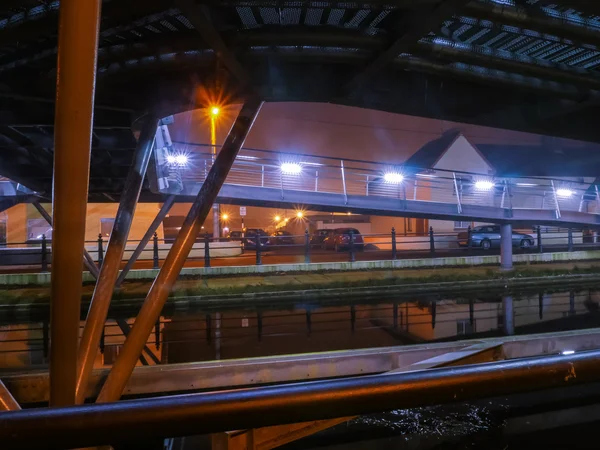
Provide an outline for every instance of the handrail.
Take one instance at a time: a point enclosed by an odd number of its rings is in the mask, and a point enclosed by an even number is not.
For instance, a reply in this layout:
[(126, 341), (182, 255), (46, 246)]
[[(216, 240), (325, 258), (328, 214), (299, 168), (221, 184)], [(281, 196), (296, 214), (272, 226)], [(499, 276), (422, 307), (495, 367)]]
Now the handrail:
[(89, 447), (139, 439), (160, 438), (203, 434), (373, 413), (396, 409), (433, 405), (579, 385), (596, 382), (600, 364), (600, 351), (594, 350), (566, 356), (547, 356), (410, 372), (384, 374), (343, 379), (204, 393), (55, 408), (35, 409), (0, 413), (0, 442), (7, 448), (33, 449), (42, 447), (52, 449)]

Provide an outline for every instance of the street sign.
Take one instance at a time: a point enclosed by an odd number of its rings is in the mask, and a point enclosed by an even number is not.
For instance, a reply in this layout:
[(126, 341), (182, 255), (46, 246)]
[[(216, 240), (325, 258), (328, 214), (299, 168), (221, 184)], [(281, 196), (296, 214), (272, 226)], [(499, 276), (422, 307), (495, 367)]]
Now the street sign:
[(242, 207), (241, 205), (240, 210), (240, 216), (246, 216), (246, 207)]

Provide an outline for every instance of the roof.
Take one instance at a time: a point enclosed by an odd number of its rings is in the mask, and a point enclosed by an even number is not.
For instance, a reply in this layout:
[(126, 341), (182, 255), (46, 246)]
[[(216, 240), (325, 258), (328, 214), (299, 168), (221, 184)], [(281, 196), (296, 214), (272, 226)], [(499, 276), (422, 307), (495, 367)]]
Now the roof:
[[(600, 110), (600, 2), (588, 0), (371, 0), (352, 1), (258, 0), (103, 0), (100, 31), (90, 194), (95, 201), (119, 197), (132, 157), (131, 120), (150, 110), (164, 116), (209, 104), (214, 97), (236, 103), (259, 91), (266, 101), (297, 101), (328, 102), (426, 117), (596, 141), (600, 141), (596, 118)], [(0, 5), (0, 173), (45, 194), (51, 192), (52, 178), (54, 108), (59, 1), (35, 0), (1, 0)]]
[(550, 148), (546, 146), (516, 145), (502, 145), (480, 144), (478, 148), (492, 165), (499, 176), (529, 176), (552, 177), (600, 177), (600, 146), (591, 145), (581, 148)]
[(461, 132), (457, 130), (451, 130), (446, 132), (440, 137), (425, 144), (405, 162), (405, 166), (426, 169), (433, 168), (446, 151), (451, 147), (461, 134)]

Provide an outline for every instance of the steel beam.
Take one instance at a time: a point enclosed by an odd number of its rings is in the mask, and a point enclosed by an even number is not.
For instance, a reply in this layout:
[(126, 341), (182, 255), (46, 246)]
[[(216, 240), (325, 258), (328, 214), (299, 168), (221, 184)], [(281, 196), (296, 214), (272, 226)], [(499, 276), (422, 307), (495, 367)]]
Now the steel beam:
[(400, 409), (434, 405), (558, 388), (563, 388), (597, 382), (600, 365), (600, 351), (596, 350), (565, 356), (559, 355), (401, 373), (396, 373), (266, 387), (125, 401), (114, 403), (38, 409), (0, 413), (0, 441), (8, 448), (76, 448), (128, 440), (173, 437), (335, 418), (340, 416), (357, 415)]
[(126, 384), (156, 321), (193, 245), (202, 225), (224, 182), (235, 159), (259, 112), (263, 102), (253, 98), (244, 104), (227, 138), (198, 194), (166, 259), (158, 275), (151, 288), (119, 356), (116, 361), (98, 398), (99, 402), (118, 400)]
[(376, 73), (382, 70), (394, 59), (400, 54), (409, 50), (413, 46), (422, 38), (441, 23), (444, 18), (451, 16), (457, 10), (464, 6), (470, 0), (444, 0), (433, 8), (424, 8), (410, 15), (409, 19), (405, 21), (406, 30), (393, 44), (380, 54), (364, 69), (359, 73), (345, 86), (345, 90), (348, 91), (357, 86)]
[(82, 2), (78, 0), (63, 0), (60, 5), (57, 90), (56, 103), (53, 191), (53, 247), (51, 290), (52, 305), (51, 310), (50, 402), (53, 406), (75, 404), (75, 392), (82, 283), (81, 265), (83, 256), (90, 161), (96, 65), (97, 59), (101, 0)]
[(205, 42), (213, 48), (218, 57), (227, 68), (238, 80), (243, 86), (248, 86), (250, 82), (246, 71), (226, 45), (216, 28), (215, 29), (214, 23), (209, 16), (209, 12), (207, 6), (198, 4), (193, 0), (175, 0), (175, 4), (186, 16)]
[[(83, 263), (84, 265), (92, 275), (93, 277), (97, 279), (99, 274), (99, 270), (90, 254), (84, 247), (83, 250)], [(33, 204), (36, 209), (51, 227), (53, 227), (53, 221), (50, 215), (38, 201), (34, 201)]]
[(85, 397), (85, 388), (97, 354), (99, 344), (119, 270), (131, 225), (154, 144), (154, 139), (158, 122), (153, 116), (148, 116), (144, 121), (132, 165), (126, 180), (105, 256), (91, 301), (78, 353), (78, 365), (76, 390), (78, 403), (84, 402)]
[(170, 210), (175, 201), (176, 195), (172, 195), (167, 197), (157, 215), (149, 227), (147, 231), (132, 254), (129, 258), (126, 265), (122, 270), (116, 282), (116, 287), (118, 287), (122, 284), (126, 277), (126, 276), (131, 269), (162, 222)]

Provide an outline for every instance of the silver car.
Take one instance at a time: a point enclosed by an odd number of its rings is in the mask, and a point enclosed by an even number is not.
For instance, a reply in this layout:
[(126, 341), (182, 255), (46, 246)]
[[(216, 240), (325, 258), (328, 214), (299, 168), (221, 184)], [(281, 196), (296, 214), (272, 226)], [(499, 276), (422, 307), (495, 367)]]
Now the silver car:
[[(479, 247), (485, 250), (488, 250), (492, 248), (499, 248), (500, 246), (501, 233), (500, 226), (492, 225), (486, 225), (473, 228), (471, 233), (472, 247)], [(534, 246), (535, 239), (531, 235), (515, 232), (513, 230), (512, 239), (513, 246), (527, 249)], [(465, 231), (458, 234), (458, 245), (462, 247), (468, 247), (468, 232)]]

